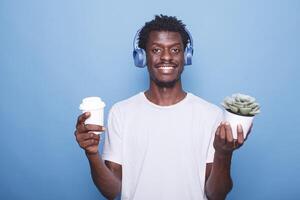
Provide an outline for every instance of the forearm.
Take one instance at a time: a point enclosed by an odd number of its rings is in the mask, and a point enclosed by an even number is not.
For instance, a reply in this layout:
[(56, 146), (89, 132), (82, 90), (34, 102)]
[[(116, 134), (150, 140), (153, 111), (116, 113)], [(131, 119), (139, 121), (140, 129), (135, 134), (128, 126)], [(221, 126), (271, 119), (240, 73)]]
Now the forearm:
[(222, 155), (217, 152), (215, 152), (214, 161), (213, 163), (211, 172), (209, 177), (206, 183), (205, 188), (206, 195), (209, 200), (224, 200), (226, 196), (230, 191), (232, 188), (232, 181), (230, 173), (231, 160), (232, 154), (224, 155)]
[(86, 154), (89, 161), (91, 172), (92, 178), (94, 183), (102, 194), (108, 199), (114, 199), (121, 191), (121, 180), (115, 175), (113, 173), (106, 165), (98, 153), (92, 155)]

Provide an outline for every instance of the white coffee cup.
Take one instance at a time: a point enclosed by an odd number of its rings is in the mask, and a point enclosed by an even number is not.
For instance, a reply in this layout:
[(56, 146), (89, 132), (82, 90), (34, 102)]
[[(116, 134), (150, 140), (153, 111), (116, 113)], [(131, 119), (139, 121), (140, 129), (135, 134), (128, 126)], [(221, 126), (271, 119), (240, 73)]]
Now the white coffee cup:
[[(87, 97), (83, 99), (81, 105), (80, 103), (79, 109), (83, 112), (81, 113), (90, 112), (90, 117), (86, 119), (85, 124), (92, 124), (96, 125), (103, 126), (104, 122), (104, 110), (105, 104), (101, 99), (100, 97)], [(99, 134), (102, 132), (95, 132), (95, 134)]]

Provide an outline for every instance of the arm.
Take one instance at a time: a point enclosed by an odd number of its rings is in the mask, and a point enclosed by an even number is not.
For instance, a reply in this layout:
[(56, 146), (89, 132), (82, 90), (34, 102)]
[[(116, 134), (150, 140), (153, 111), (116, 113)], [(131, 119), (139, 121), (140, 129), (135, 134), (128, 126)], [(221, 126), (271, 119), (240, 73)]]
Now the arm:
[(89, 116), (89, 113), (84, 113), (78, 117), (75, 134), (78, 143), (82, 149), (84, 149), (90, 165), (91, 172), (92, 178), (94, 183), (102, 194), (108, 199), (113, 199), (120, 193), (121, 189), (122, 170), (122, 166), (116, 163), (110, 162), (108, 161), (104, 162), (98, 152), (98, 147), (100, 139), (99, 135), (94, 134), (94, 131), (105, 131), (104, 127), (95, 125), (85, 125), (84, 122)]
[(92, 178), (94, 183), (100, 192), (108, 199), (114, 199), (121, 191), (122, 166), (116, 163), (115, 163), (108, 161), (103, 161), (98, 153), (96, 154), (92, 154), (90, 155), (86, 153), (90, 166)]
[(238, 136), (237, 141), (233, 139), (230, 125), (227, 123), (221, 123), (216, 132), (214, 142), (214, 146), (215, 150), (214, 159), (213, 163), (208, 163), (206, 170), (206, 181), (205, 190), (208, 200), (222, 200), (226, 198), (226, 196), (231, 190), (233, 185), (230, 173), (231, 161), (233, 151), (241, 146), (244, 142), (242, 127), (238, 126)]
[(228, 156), (220, 156), (215, 153), (214, 162), (212, 163), (207, 164), (207, 170), (210, 170), (210, 174), (206, 181), (205, 190), (207, 197), (210, 200), (221, 200), (225, 199), (226, 195), (229, 193), (233, 186), (232, 181), (230, 174), (231, 155), (227, 157)]

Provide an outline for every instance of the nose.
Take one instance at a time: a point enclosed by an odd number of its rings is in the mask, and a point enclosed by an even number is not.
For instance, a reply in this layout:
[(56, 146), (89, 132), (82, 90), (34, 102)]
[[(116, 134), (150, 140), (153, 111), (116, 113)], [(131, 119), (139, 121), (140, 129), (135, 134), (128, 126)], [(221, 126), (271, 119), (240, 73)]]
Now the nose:
[(165, 49), (162, 53), (161, 56), (161, 60), (163, 60), (167, 61), (172, 59), (172, 57), (169, 51), (170, 50)]

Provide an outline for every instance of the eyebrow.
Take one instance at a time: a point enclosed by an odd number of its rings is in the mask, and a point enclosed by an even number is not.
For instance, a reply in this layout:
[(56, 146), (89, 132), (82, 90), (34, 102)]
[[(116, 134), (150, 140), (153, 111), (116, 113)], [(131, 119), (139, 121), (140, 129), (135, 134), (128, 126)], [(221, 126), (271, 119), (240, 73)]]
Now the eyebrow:
[[(149, 45), (151, 46), (158, 45), (158, 46), (162, 46), (164, 44), (155, 42)], [(172, 46), (181, 45), (181, 43), (174, 43), (167, 46)]]

